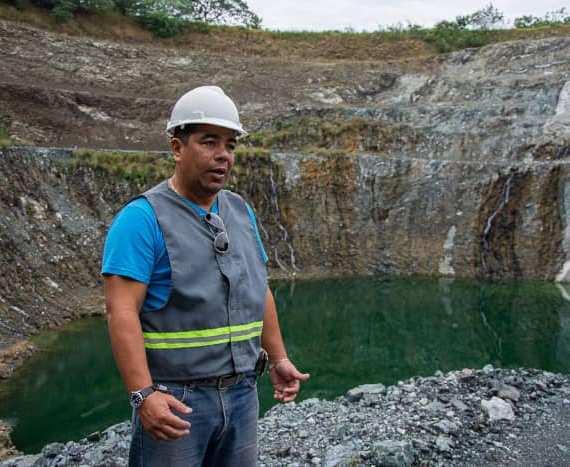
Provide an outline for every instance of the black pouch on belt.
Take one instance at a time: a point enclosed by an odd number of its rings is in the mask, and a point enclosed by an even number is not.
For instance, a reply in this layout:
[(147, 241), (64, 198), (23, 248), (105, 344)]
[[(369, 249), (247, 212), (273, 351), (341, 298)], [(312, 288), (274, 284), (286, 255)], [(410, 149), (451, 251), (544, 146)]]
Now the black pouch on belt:
[(255, 366), (255, 372), (258, 377), (262, 376), (266, 371), (268, 366), (269, 359), (268, 354), (263, 348), (261, 348), (259, 356)]

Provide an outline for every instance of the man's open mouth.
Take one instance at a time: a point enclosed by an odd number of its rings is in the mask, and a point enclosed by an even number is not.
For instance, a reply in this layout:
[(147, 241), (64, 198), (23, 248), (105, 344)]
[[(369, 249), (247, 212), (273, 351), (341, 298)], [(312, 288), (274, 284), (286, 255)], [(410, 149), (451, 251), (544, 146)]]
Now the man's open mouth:
[(213, 169), (209, 171), (217, 175), (223, 176), (227, 173), (227, 169), (223, 168), (216, 168), (218, 169)]

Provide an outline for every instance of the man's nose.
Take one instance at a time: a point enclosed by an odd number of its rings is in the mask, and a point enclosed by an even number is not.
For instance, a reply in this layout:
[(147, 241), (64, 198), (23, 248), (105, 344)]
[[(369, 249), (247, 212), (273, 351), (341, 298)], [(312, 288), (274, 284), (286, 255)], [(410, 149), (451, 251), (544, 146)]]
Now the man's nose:
[(216, 159), (223, 159), (230, 160), (234, 156), (233, 155), (232, 151), (228, 149), (228, 148), (224, 145), (220, 147), (218, 151), (216, 151)]

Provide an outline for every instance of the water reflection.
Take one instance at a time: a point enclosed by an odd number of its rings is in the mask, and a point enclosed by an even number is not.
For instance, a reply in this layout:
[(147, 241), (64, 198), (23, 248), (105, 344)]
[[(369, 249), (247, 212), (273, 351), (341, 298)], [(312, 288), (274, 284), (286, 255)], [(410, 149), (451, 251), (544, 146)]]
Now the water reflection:
[(413, 279), (395, 280), (366, 279), (304, 283), (298, 284), (293, 295), (288, 284), (277, 286), (276, 294), (290, 351), (298, 362), (314, 374), (311, 389), (321, 396), (332, 397), (354, 384), (376, 381), (392, 383), (410, 376), (466, 367), (480, 367), (488, 363), (498, 366), (522, 366), (542, 368), (554, 371), (569, 371), (569, 360), (561, 357), (570, 348), (566, 339), (561, 339), (561, 321), (570, 308), (553, 284), (535, 283), (483, 284), (467, 281)]
[(46, 350), (35, 356), (29, 364), (16, 373), (15, 377), (0, 388), (0, 418), (7, 419), (15, 424), (13, 440), (17, 447), (26, 452), (36, 452), (47, 442), (77, 439), (128, 417), (129, 411), (121, 381), (112, 360), (105, 322), (101, 319), (88, 319), (72, 325), (63, 332), (45, 334), (37, 344)]
[[(472, 281), (417, 279), (382, 279), (374, 278), (273, 284), (282, 327), (292, 359), (304, 370), (312, 373), (312, 378), (303, 388), (302, 397), (334, 398), (355, 385), (374, 382), (389, 384), (414, 375), (431, 375), (437, 370), (445, 371), (467, 367), (481, 367), (487, 363), (507, 367), (525, 366), (570, 373), (570, 287), (545, 283), (480, 284)], [(15, 423), (14, 442), (23, 451), (36, 452), (48, 441), (77, 439), (128, 417), (129, 413), (125, 392), (113, 363), (104, 320), (96, 319), (77, 322), (64, 332), (44, 334), (40, 345), (47, 350), (37, 356), (11, 380), (0, 388), (0, 418), (9, 418)], [(273, 404), (269, 382), (265, 378), (260, 385), (262, 413)]]

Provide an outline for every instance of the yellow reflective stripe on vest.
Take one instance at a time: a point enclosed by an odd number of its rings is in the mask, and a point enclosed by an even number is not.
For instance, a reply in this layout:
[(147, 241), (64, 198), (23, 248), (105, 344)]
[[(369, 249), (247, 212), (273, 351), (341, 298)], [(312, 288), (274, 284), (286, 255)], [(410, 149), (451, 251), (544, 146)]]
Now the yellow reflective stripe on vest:
[[(263, 322), (261, 321), (241, 325), (201, 330), (176, 332), (144, 332), (145, 344), (145, 348), (152, 349), (165, 349), (188, 348), (203, 347), (217, 345), (232, 342), (237, 342), (251, 339), (261, 335)], [(180, 340), (183, 342), (172, 342), (172, 340)]]
[(168, 349), (191, 348), (210, 346), (222, 344), (231, 342), (235, 342), (247, 340), (257, 337), (261, 335), (261, 330), (250, 333), (234, 337), (222, 339), (218, 339), (210, 341), (190, 342), (180, 342), (170, 343), (166, 342), (152, 343), (145, 343), (145, 347), (151, 349)]
[(241, 325), (207, 329), (191, 331), (173, 332), (143, 332), (143, 337), (150, 339), (169, 339), (186, 338), (190, 339), (192, 338), (213, 337), (220, 336), (262, 327), (264, 321), (259, 321)]

